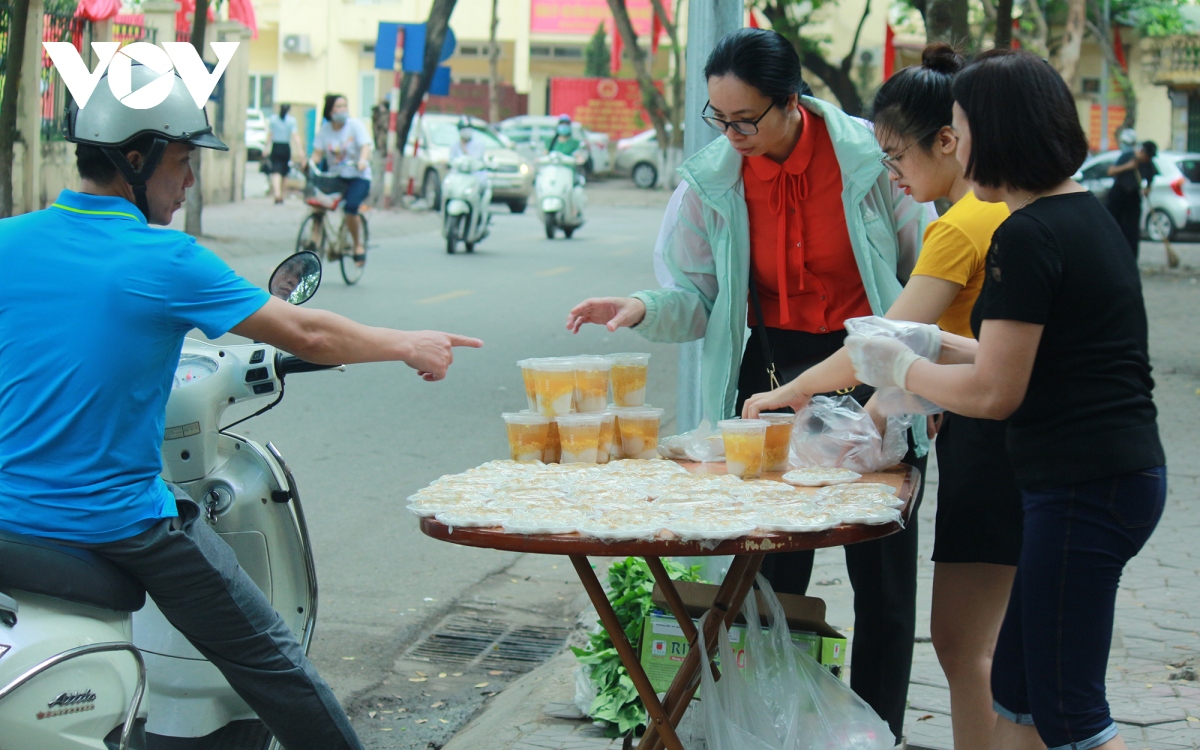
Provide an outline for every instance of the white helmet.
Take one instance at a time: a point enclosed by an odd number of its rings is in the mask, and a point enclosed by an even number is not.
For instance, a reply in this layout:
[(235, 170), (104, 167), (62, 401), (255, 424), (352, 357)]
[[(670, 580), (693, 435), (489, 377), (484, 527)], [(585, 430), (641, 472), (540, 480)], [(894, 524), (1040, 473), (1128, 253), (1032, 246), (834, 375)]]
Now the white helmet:
[[(107, 84), (108, 72), (102, 77), (84, 107), (80, 108), (74, 100), (69, 103), (66, 114), (66, 141), (99, 147), (133, 188), (137, 206), (147, 214), (146, 184), (157, 167), (169, 142), (186, 142), (198, 147), (227, 151), (229, 147), (215, 136), (204, 107), (198, 107), (178, 73), (174, 73), (173, 88), (161, 103), (146, 109), (131, 108), (119, 100)], [(122, 148), (147, 135), (154, 136), (151, 148), (141, 168), (136, 170), (126, 159)], [(162, 74), (135, 62), (131, 67), (131, 84), (135, 91), (159, 78)]]
[(1120, 131), (1118, 138), (1120, 144), (1125, 147), (1131, 147), (1136, 145), (1137, 141), (1136, 131), (1131, 128), (1125, 128)]

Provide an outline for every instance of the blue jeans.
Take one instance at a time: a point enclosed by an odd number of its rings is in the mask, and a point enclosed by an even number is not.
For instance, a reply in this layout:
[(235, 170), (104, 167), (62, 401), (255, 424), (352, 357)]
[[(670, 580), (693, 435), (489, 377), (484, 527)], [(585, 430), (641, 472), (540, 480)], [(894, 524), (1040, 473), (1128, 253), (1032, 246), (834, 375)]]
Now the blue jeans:
[(1105, 696), (1105, 677), (1114, 620), (1115, 599), (1123, 567), (1144, 546), (1162, 515), (1166, 492), (1166, 467), (1160, 467), (1053, 489), (1022, 492), (1024, 512), (1023, 546), (1010, 601), (995, 652), (991, 679), (996, 711), (1014, 723), (1034, 726), (1050, 750), (1091, 750), (1117, 735)]

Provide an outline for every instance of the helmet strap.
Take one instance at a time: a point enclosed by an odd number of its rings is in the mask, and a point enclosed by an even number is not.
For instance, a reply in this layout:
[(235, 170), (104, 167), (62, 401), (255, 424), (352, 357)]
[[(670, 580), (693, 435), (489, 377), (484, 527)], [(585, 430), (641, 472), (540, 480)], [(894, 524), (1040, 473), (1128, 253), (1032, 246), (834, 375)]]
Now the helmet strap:
[(145, 217), (149, 220), (149, 209), (147, 197), (147, 183), (163, 157), (168, 141), (161, 138), (155, 138), (148, 153), (146, 154), (140, 169), (136, 169), (126, 158), (121, 148), (117, 147), (105, 147), (101, 149), (133, 189), (135, 200), (135, 204)]

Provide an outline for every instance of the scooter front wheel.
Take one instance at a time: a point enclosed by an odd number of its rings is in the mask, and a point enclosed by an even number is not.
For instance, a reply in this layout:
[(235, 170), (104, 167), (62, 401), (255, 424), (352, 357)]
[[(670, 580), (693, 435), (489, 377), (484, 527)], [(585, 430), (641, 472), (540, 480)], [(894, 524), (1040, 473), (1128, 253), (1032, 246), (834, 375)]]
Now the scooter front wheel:
[(448, 216), (445, 220), (446, 252), (454, 255), (459, 236), (459, 230), (460, 224), (459, 217), (452, 217)]
[(545, 232), (547, 239), (554, 239), (556, 230), (556, 215), (552, 213), (545, 215)]

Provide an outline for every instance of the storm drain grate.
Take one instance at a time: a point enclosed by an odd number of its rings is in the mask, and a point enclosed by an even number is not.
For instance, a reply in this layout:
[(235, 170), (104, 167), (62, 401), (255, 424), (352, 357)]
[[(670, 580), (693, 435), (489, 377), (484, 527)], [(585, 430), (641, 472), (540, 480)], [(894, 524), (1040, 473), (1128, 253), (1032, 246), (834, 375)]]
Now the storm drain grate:
[(563, 646), (571, 631), (567, 628), (524, 626), (463, 615), (451, 615), (435, 631), (408, 650), (408, 656), (441, 664), (468, 665), (476, 664), (480, 667), (518, 672), (528, 671), (556, 654)]
[(551, 658), (561, 649), (571, 631), (565, 628), (549, 627), (521, 627), (513, 630), (500, 639), (485, 657), (481, 665), (490, 668), (503, 668), (519, 671), (526, 671)]

